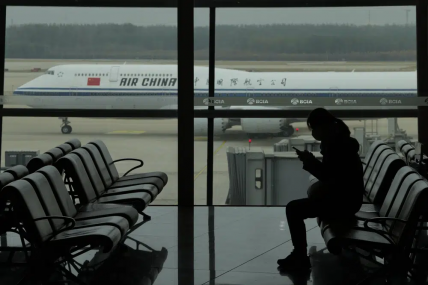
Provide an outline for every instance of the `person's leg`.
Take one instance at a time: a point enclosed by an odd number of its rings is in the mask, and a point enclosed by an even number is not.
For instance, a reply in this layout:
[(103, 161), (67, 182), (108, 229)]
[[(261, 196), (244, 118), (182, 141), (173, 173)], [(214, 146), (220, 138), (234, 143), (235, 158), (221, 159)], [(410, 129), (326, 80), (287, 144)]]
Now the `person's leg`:
[(317, 217), (320, 213), (320, 205), (311, 199), (306, 198), (304, 199), (294, 200), (289, 203), (286, 207), (286, 215), (290, 232), (292, 243), (296, 251), (304, 251), (306, 255), (307, 244), (306, 235), (306, 229), (305, 225), (304, 220), (308, 218), (313, 218)]
[(285, 270), (304, 269), (309, 269), (311, 265), (307, 253), (306, 227), (305, 226), (304, 220), (308, 218), (313, 218), (322, 214), (323, 203), (318, 203), (312, 199), (305, 198), (307, 199), (292, 200), (286, 207), (286, 214), (291, 237), (294, 250), (287, 258), (278, 260), (278, 264)]

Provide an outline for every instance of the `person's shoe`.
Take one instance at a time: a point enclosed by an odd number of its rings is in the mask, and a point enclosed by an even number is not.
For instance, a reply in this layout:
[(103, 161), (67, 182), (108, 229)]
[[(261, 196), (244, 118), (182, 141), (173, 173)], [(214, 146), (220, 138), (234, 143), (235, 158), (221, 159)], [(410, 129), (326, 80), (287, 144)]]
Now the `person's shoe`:
[(307, 253), (299, 253), (295, 251), (293, 251), (289, 256), (283, 259), (279, 259), (277, 262), (279, 266), (282, 271), (294, 271), (298, 270), (300, 271), (309, 270), (311, 267), (310, 258), (305, 254)]

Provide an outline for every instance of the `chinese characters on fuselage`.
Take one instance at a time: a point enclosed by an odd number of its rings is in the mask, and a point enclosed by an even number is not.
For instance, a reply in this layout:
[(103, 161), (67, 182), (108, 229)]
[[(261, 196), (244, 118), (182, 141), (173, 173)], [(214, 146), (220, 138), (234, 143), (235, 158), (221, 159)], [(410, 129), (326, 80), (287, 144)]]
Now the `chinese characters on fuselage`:
[[(120, 86), (130, 86), (161, 87), (176, 87), (178, 79), (171, 77), (167, 78), (161, 77), (149, 77), (151, 78), (145, 77), (147, 78), (120, 78)], [(230, 86), (237, 86), (239, 82), (239, 78), (231, 78), (230, 81)], [(250, 78), (246, 78), (243, 84), (246, 86), (252, 86), (252, 82)], [(223, 86), (224, 80), (221, 78), (216, 80), (216, 85)], [(197, 86), (198, 82), (200, 81), (200, 77), (195, 77), (194, 81), (194, 85)], [(280, 85), (286, 86), (286, 78), (282, 78)], [(276, 79), (272, 79), (267, 82), (270, 82), (270, 85), (276, 85)], [(259, 86), (263, 85), (264, 79), (258, 79), (257, 81)], [(206, 80), (206, 85), (209, 85), (209, 79)]]

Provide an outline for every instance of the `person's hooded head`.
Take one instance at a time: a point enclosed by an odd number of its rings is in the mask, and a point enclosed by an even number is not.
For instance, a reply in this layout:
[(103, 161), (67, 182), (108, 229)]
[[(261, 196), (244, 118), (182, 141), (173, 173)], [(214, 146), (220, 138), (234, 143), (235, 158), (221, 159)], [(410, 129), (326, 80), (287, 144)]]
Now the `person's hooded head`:
[(350, 131), (346, 124), (342, 120), (335, 117), (329, 112), (323, 108), (318, 108), (313, 110), (310, 114), (307, 119), (307, 124), (308, 128), (312, 131), (312, 135), (316, 140), (323, 141), (330, 139), (345, 137), (350, 137)]

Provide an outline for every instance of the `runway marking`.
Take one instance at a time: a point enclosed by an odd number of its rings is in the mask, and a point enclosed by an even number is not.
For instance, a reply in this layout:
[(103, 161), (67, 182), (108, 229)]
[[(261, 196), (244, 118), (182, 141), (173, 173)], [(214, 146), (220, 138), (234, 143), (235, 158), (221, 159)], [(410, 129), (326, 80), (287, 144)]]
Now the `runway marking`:
[(120, 130), (118, 131), (114, 131), (106, 133), (109, 134), (130, 134), (134, 135), (141, 134), (145, 133), (145, 131), (138, 131), (124, 130)]
[[(207, 166), (206, 164), (195, 176), (194, 179), (195, 182), (197, 178), (206, 170)], [(223, 147), (225, 145), (226, 141), (222, 141), (224, 142), (215, 150), (213, 155), (217, 154)]]
[(197, 141), (206, 141), (207, 139), (207, 137), (194, 137), (194, 140)]

